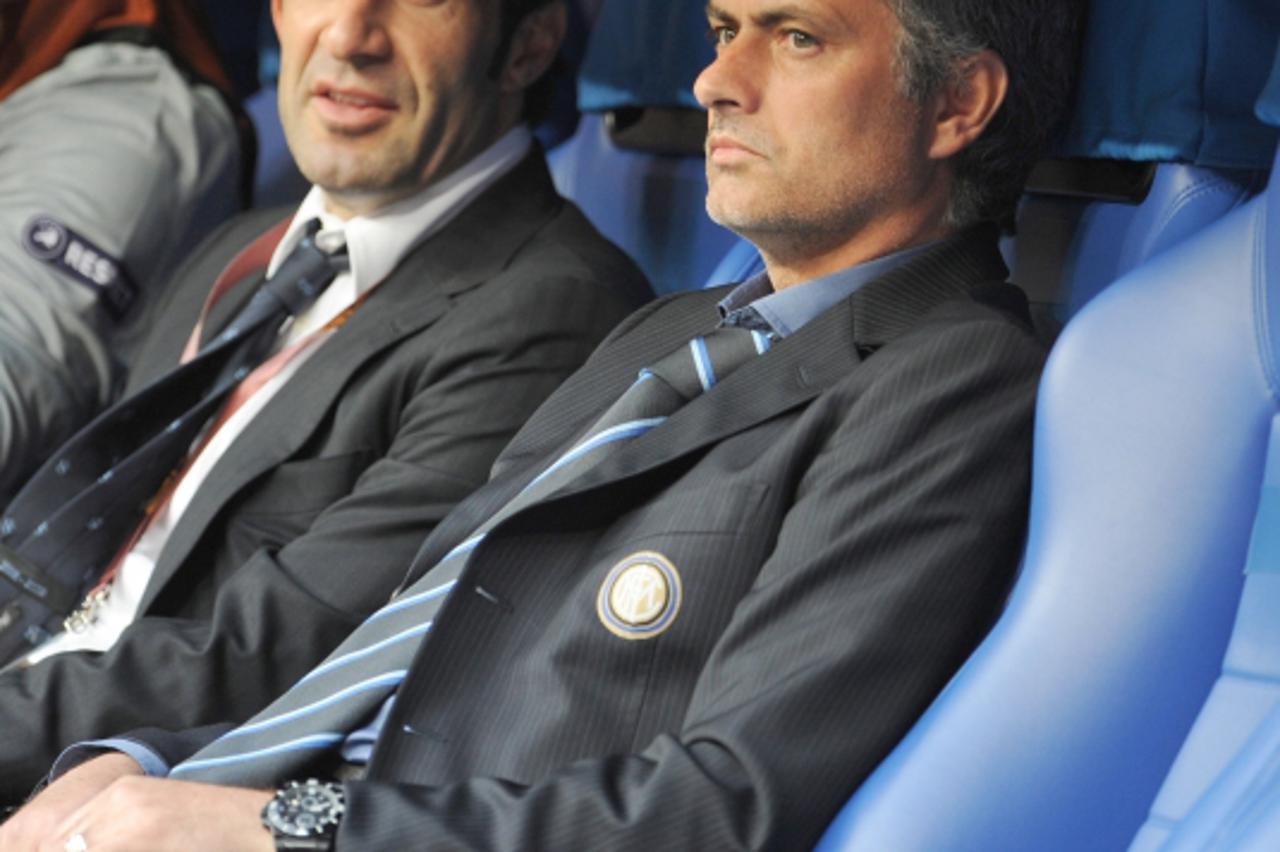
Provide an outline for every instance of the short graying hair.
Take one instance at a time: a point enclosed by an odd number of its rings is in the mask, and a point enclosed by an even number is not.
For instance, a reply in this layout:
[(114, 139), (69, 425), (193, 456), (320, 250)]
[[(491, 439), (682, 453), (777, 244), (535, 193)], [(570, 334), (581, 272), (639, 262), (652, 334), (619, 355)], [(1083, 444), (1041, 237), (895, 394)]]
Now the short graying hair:
[(946, 216), (946, 223), (957, 228), (990, 219), (1011, 230), (1014, 211), (1028, 173), (1066, 117), (1071, 100), (1084, 16), (1082, 0), (884, 0), (900, 22), (901, 34), (896, 49), (897, 76), (902, 94), (920, 103), (965, 74), (965, 59), (987, 48), (1002, 57), (1010, 78), (1005, 102), (979, 139), (953, 157), (955, 180)]

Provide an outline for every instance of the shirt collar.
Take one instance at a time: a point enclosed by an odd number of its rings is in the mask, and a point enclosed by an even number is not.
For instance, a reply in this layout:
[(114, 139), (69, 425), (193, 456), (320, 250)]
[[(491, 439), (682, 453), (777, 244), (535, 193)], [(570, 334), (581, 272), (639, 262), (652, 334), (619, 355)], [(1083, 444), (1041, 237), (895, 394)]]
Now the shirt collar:
[(319, 217), (323, 227), (317, 239), (322, 243), (328, 233), (343, 232), (348, 249), (351, 275), (357, 294), (362, 294), (385, 278), (411, 249), (442, 228), (475, 198), (518, 164), (527, 153), (532, 143), (532, 133), (522, 124), (512, 129), (490, 146), (453, 172), (430, 184), (415, 195), (365, 216), (357, 216), (345, 221), (326, 210), (323, 190), (314, 185), (299, 207), (270, 261), (267, 274), (272, 275), (304, 235), (306, 222)]
[(722, 317), (732, 323), (734, 314), (750, 309), (755, 311), (779, 337), (788, 337), (829, 308), (851, 295), (863, 286), (936, 245), (936, 241), (901, 250), (779, 291), (774, 290), (766, 271), (755, 275), (733, 289), (717, 306)]

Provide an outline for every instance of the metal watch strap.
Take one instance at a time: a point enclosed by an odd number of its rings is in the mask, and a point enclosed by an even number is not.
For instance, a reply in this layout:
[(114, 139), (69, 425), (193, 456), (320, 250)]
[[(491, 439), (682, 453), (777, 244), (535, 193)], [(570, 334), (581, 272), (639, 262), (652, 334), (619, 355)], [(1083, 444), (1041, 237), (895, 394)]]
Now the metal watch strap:
[(273, 838), (277, 852), (329, 852), (333, 849), (334, 837), (328, 836), (305, 838), (294, 837), (273, 831)]
[(276, 849), (288, 852), (326, 852), (332, 850), (339, 823), (345, 811), (345, 799), (342, 786), (335, 782), (321, 782), (313, 777), (303, 781), (288, 781), (277, 790), (275, 796), (264, 806), (261, 816), (263, 825), (271, 832)]

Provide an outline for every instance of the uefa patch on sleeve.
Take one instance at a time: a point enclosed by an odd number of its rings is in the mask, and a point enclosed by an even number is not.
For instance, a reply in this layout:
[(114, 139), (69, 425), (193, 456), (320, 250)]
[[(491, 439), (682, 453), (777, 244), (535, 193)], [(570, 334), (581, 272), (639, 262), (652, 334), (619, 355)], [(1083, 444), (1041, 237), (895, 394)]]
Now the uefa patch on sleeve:
[(75, 231), (49, 216), (41, 215), (29, 221), (23, 231), (23, 244), (26, 251), (38, 260), (51, 266), (98, 293), (100, 303), (114, 320), (119, 321), (126, 316), (136, 300), (137, 290), (124, 268), (121, 262)]

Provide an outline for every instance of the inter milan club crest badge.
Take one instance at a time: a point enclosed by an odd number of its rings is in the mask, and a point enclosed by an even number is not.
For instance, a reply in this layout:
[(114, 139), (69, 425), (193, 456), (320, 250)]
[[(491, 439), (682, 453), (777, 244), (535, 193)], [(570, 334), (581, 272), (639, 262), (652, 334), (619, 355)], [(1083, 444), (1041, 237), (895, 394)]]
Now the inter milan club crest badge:
[(611, 569), (600, 589), (597, 601), (598, 616), (606, 628), (619, 637), (630, 640), (639, 640), (655, 637), (670, 627), (679, 611), (682, 595), (681, 579), (674, 565), (663, 555), (650, 551), (642, 551), (626, 557)]

